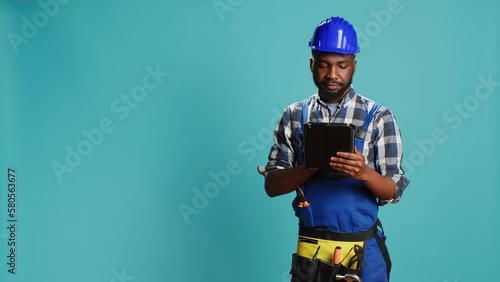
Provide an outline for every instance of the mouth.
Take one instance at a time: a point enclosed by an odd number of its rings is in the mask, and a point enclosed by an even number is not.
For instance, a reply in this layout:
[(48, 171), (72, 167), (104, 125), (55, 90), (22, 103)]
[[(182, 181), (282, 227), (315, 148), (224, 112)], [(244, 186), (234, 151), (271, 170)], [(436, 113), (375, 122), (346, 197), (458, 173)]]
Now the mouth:
[(328, 89), (330, 91), (337, 91), (341, 89), (342, 87), (342, 85), (334, 83), (325, 83), (324, 85), (326, 89)]

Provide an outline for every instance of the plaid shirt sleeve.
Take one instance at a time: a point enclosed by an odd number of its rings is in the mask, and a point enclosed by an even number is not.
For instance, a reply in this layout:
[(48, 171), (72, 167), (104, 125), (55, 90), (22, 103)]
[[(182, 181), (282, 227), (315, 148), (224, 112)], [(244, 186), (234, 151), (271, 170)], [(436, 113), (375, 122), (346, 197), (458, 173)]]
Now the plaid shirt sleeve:
[(377, 123), (374, 126), (372, 144), (373, 144), (374, 162), (375, 170), (381, 174), (392, 179), (396, 185), (395, 195), (393, 199), (385, 201), (380, 201), (381, 206), (388, 203), (395, 203), (399, 201), (405, 188), (409, 185), (409, 180), (403, 176), (404, 172), (401, 166), (403, 152), (402, 141), (400, 131), (394, 116), (391, 111), (384, 107), (382, 107), (380, 111), (380, 117), (374, 121)]
[[(258, 172), (265, 176), (270, 172), (279, 169), (291, 168), (296, 165), (296, 161), (295, 157), (296, 153), (294, 148), (301, 148), (295, 144), (296, 140), (292, 137), (293, 132), (297, 129), (297, 126), (301, 126), (300, 121), (296, 118), (298, 113), (295, 105), (290, 105), (284, 112), (274, 131), (274, 144), (271, 148), (268, 159), (267, 165), (258, 167)], [(291, 117), (293, 112), (293, 118)]]

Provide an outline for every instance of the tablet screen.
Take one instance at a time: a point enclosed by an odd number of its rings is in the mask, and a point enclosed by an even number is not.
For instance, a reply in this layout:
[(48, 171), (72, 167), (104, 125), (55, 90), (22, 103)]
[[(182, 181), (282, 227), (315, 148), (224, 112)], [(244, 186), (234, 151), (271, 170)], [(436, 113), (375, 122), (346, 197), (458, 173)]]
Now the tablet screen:
[(305, 168), (331, 169), (329, 165), (330, 158), (340, 151), (343, 152), (354, 152), (354, 126), (350, 124), (328, 123), (306, 123), (304, 132), (305, 152)]

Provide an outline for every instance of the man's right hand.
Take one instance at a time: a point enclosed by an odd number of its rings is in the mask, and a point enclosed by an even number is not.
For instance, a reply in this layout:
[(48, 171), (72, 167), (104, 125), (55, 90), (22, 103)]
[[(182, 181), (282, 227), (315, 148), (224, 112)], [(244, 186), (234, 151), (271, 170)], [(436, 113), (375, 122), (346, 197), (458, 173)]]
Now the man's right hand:
[(313, 175), (319, 170), (317, 169), (309, 169), (305, 168), (304, 163), (296, 167), (284, 169), (279, 169), (275, 171), (268, 173), (265, 179), (265, 189), (268, 196), (273, 197), (289, 193), (290, 192), (295, 191), (295, 189), (299, 187)]

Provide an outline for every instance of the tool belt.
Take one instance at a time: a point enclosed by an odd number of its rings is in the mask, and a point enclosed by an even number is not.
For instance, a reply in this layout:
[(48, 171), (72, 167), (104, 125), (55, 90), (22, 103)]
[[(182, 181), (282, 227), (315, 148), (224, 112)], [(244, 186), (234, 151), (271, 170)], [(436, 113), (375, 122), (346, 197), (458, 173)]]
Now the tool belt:
[(292, 282), (319, 282), (342, 281), (361, 281), (362, 276), (365, 242), (370, 238), (375, 237), (386, 262), (389, 274), (390, 268), (390, 259), (385, 245), (383, 241), (377, 233), (378, 226), (382, 226), (378, 220), (367, 232), (354, 233), (333, 232), (309, 228), (300, 228), (298, 239), (297, 252), (292, 255)]

